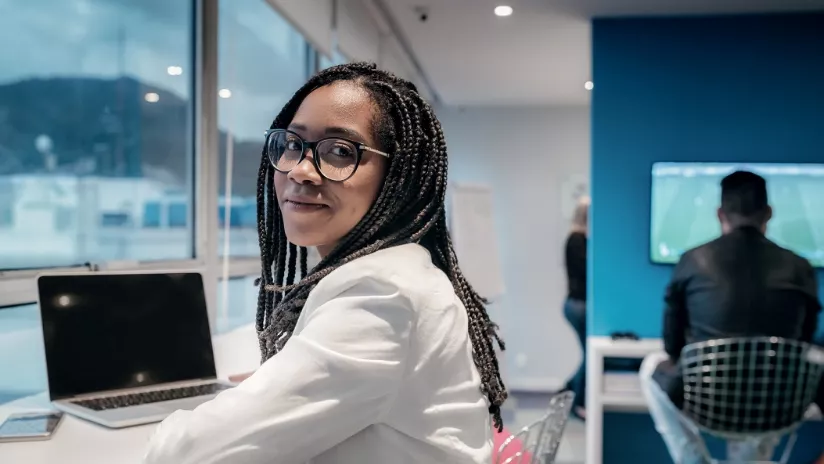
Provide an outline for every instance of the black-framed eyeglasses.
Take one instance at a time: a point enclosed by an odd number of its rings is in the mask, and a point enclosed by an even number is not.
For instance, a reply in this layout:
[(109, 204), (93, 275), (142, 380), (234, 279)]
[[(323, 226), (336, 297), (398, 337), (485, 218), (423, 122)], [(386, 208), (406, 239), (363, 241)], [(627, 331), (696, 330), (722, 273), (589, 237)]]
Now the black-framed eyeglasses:
[(390, 155), (363, 144), (339, 137), (330, 137), (312, 142), (306, 141), (299, 135), (291, 131), (283, 129), (270, 129), (265, 132), (265, 151), (274, 168), (279, 172), (288, 173), (297, 166), (305, 159), (307, 149), (311, 149), (313, 154), (312, 160), (316, 169), (321, 176), (331, 181), (345, 181), (354, 175), (365, 151), (372, 152), (389, 158)]

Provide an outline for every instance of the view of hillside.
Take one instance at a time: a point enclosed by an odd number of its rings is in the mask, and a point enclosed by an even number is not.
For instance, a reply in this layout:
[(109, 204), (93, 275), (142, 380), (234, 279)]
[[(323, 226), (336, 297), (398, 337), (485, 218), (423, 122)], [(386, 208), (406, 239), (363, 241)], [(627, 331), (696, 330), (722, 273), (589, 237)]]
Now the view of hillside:
[[(192, 108), (190, 102), (167, 90), (144, 84), (129, 76), (117, 79), (72, 78), (28, 79), (0, 86), (0, 175), (23, 173), (58, 172), (85, 175), (125, 177), (158, 177), (171, 186), (185, 187), (192, 164), (188, 159), (192, 140)], [(255, 193), (256, 176), (262, 141), (235, 141), (234, 145), (233, 194), (251, 196)], [(225, 172), (226, 133), (220, 132), (220, 173)], [(146, 94), (157, 94), (157, 102), (146, 101)], [(223, 192), (224, 179), (221, 174), (220, 187)]]

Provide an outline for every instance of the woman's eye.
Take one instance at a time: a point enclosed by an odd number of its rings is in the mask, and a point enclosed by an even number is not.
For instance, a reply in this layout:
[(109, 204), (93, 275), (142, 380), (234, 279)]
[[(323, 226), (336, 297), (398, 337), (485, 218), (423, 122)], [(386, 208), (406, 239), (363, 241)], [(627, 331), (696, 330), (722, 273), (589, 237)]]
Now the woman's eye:
[(344, 145), (334, 145), (330, 151), (330, 153), (336, 156), (341, 157), (350, 157), (354, 156), (354, 152), (352, 148)]
[(286, 143), (286, 149), (292, 151), (300, 151), (302, 147), (302, 145), (300, 141), (296, 140), (292, 139), (294, 140), (288, 140)]

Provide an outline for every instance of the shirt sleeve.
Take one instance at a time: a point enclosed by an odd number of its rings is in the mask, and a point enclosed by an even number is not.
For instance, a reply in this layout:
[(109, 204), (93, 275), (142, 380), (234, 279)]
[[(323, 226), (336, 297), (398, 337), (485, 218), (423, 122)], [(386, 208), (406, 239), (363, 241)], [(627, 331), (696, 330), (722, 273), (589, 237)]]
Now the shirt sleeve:
[(307, 314), (303, 330), (291, 338), (282, 351), (265, 362), (252, 376), (235, 388), (226, 391), (192, 411), (178, 411), (167, 418), (158, 428), (150, 442), (144, 464), (295, 464), (309, 460), (372, 424), (379, 422), (393, 400), (405, 371), (409, 337), (413, 319), (412, 305), (394, 284), (365, 278)]
[(685, 254), (674, 269), (672, 278), (666, 289), (663, 328), (663, 339), (665, 350), (671, 360), (676, 361), (680, 358), (681, 351), (686, 345), (686, 332), (689, 325), (685, 299), (685, 270), (688, 266), (689, 254)]
[(811, 341), (819, 345), (822, 340), (815, 339), (816, 331), (818, 327), (818, 320), (822, 307), (819, 299), (818, 290), (818, 286), (815, 271), (807, 260), (802, 260), (801, 281), (801, 287), (807, 298), (806, 312), (802, 328), (802, 340), (809, 342)]

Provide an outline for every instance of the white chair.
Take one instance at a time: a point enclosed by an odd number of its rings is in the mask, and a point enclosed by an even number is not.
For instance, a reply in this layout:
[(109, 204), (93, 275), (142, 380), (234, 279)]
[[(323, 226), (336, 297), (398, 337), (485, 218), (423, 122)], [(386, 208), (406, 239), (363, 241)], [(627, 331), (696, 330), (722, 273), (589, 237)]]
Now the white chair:
[[(539, 420), (523, 428), (519, 432), (508, 437), (499, 448), (496, 457), (496, 464), (553, 464), (569, 417), (575, 394), (571, 392), (565, 392), (553, 396), (546, 414)], [(521, 441), (521, 449), (503, 461), (501, 457), (507, 448), (518, 440)]]
[[(684, 385), (684, 420), (690, 421), (702, 431), (725, 440), (729, 443), (764, 440), (776, 442), (789, 433), (790, 437), (779, 463), (786, 464), (796, 440), (796, 431), (802, 425), (806, 411), (813, 401), (824, 369), (824, 350), (806, 343), (775, 337), (756, 337), (713, 340), (689, 345), (682, 350), (681, 362)], [(706, 462), (717, 463), (708, 452), (706, 444), (702, 442), (701, 446)]]

